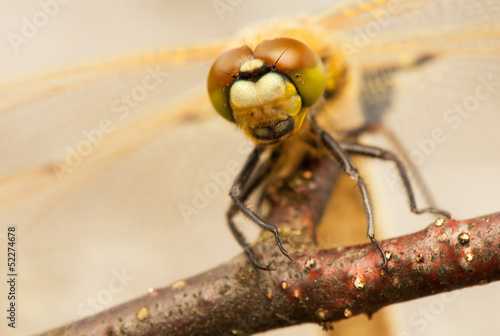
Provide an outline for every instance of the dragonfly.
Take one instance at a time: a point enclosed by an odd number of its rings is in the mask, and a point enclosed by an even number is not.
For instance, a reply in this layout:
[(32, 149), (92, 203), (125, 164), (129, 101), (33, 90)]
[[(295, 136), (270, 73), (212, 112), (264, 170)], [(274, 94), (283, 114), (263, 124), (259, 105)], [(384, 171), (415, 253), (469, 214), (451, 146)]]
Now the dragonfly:
[[(285, 30), (305, 24), (324, 32), (325, 40), (301, 39), (314, 49), (333, 45), (344, 55), (350, 82), (328, 108), (332, 120), (319, 120), (321, 126), (336, 135), (361, 127), (369, 121), (383, 120), (405, 143), (416, 165), (442, 162), (493, 162), (491, 155), (471, 145), (471, 138), (493, 146), (495, 139), (485, 128), (499, 123), (492, 111), (498, 104), (496, 85), (498, 70), (498, 11), (495, 3), (464, 1), (458, 6), (446, 1), (401, 1), (398, 6), (386, 1), (354, 1), (331, 8), (317, 14), (260, 25), (227, 39), (129, 53), (1, 82), (0, 107), (2, 118), (2, 157), (8, 158), (1, 166), (1, 222), (16, 225), (24, 242), (25, 274), (22, 279), (25, 297), (32, 297), (33, 310), (22, 313), (26, 321), (37, 315), (37, 303), (78, 292), (65, 308), (58, 302), (51, 306), (65, 321), (49, 317), (33, 324), (32, 333), (91, 314), (144, 292), (145, 288), (165, 285), (165, 276), (153, 280), (152, 269), (165, 256), (171, 282), (205, 268), (208, 260), (225, 261), (230, 252), (237, 251), (226, 228), (213, 236), (213, 223), (224, 223), (228, 189), (253, 145), (237, 129), (216, 115), (205, 90), (206, 76), (213, 61), (225, 51), (243, 46), (248, 36), (257, 36), (259, 41), (286, 36)], [(443, 184), (437, 191), (458, 196), (457, 181)], [(450, 201), (439, 204), (457, 216), (463, 215)], [(179, 237), (188, 237), (201, 249), (187, 249)], [(384, 174), (375, 174), (367, 183), (373, 193), (376, 184)], [(376, 216), (384, 197), (373, 197)], [(444, 130), (447, 140), (434, 131), (436, 127)], [(405, 196), (397, 195), (405, 208)], [(94, 277), (101, 281), (90, 287)], [(169, 256), (174, 249), (183, 253)], [(35, 285), (46, 288), (44, 295)], [(359, 169), (365, 178), (370, 172)], [(471, 135), (466, 138), (458, 137), (460, 133)], [(455, 104), (469, 107), (460, 110)], [(148, 279), (139, 280), (146, 273)]]
[[(245, 205), (245, 201), (258, 183), (251, 180), (259, 181), (266, 178), (258, 175), (267, 173), (275, 167), (257, 166), (266, 146), (273, 148), (270, 157), (276, 167), (293, 165), (293, 161), (289, 157), (303, 150), (309, 152), (316, 151), (323, 145), (340, 163), (345, 172), (356, 182), (362, 196), (368, 222), (367, 235), (380, 251), (383, 259), (383, 266), (388, 265), (385, 252), (380, 244), (375, 238), (372, 206), (365, 183), (349, 153), (395, 162), (407, 192), (411, 211), (417, 214), (429, 212), (450, 218), (450, 213), (432, 207), (421, 209), (417, 208), (408, 173), (402, 162), (392, 153), (379, 148), (351, 142), (338, 142), (319, 125), (316, 114), (326, 110), (326, 101), (322, 105), (318, 100), (327, 97), (334, 101), (338, 91), (344, 90), (339, 83), (350, 80), (344, 78), (347, 71), (337, 50), (324, 50), (322, 56), (300, 41), (287, 36), (261, 41), (253, 50), (247, 45), (227, 51), (216, 60), (212, 66), (208, 78), (208, 90), (213, 106), (222, 117), (238, 125), (257, 145), (249, 157), (233, 185), (230, 194), (234, 204), (228, 212), (228, 223), (235, 237), (243, 248), (254, 265), (263, 270), (271, 269), (257, 261), (251, 248), (234, 223), (235, 214), (240, 211), (258, 225), (274, 234), (278, 247), (285, 256), (293, 260), (282, 245), (277, 227), (263, 219)], [(318, 39), (313, 32), (307, 32), (307, 26), (284, 32), (289, 35), (312, 35), (311, 40)], [(286, 163), (279, 163), (281, 154), (285, 153)]]

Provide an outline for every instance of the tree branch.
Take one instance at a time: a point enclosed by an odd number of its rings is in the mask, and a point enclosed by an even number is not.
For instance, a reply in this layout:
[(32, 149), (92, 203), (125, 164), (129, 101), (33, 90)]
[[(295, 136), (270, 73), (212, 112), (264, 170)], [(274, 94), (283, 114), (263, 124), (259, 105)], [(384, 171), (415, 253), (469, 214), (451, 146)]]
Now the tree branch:
[(370, 315), (387, 305), (475, 285), (488, 283), (500, 279), (500, 213), (460, 221), (452, 220), (436, 222), (420, 232), (380, 242), (390, 257), (387, 268), (381, 268), (382, 259), (375, 245), (369, 244), (319, 251), (314, 241), (314, 227), (319, 221), (339, 172), (335, 163), (326, 156), (315, 160), (307, 158), (300, 169), (286, 180), (277, 181), (266, 188), (266, 198), (271, 204), (272, 210), (268, 220), (280, 227), (281, 236), (289, 251), (295, 251), (293, 263), (281, 255), (271, 234), (264, 232), (254, 245), (256, 255), (266, 262), (273, 262), (276, 270), (267, 272), (258, 270), (249, 263), (245, 255), (241, 255), (214, 269), (188, 279), (177, 281), (172, 285), (88, 318), (51, 331), (46, 335), (246, 335), (271, 329), (304, 323), (321, 323), (328, 327), (331, 322), (362, 313)]

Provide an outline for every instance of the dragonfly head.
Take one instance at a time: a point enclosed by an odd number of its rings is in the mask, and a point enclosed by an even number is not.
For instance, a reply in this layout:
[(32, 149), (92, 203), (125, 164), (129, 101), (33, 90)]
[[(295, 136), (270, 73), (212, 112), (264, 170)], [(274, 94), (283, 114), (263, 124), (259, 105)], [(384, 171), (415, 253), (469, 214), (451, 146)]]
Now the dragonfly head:
[(297, 40), (289, 38), (278, 38), (270, 40), (263, 41), (253, 50), (246, 46), (230, 50), (219, 56), (212, 66), (208, 76), (207, 87), (212, 104), (219, 114), (226, 119), (237, 124), (255, 142), (262, 145), (275, 143), (283, 140), (294, 134), (301, 128), (306, 115), (307, 109), (317, 101), (323, 93), (325, 86), (325, 72), (319, 56), (308, 46)]

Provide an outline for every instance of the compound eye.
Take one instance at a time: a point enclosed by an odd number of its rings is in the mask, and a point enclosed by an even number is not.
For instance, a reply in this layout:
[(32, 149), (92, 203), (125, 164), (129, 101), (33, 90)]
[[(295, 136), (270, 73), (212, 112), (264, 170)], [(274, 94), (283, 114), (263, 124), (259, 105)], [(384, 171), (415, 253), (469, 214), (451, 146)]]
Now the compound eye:
[(220, 115), (229, 121), (234, 122), (234, 120), (229, 102), (229, 95), (231, 86), (235, 82), (239, 75), (240, 67), (247, 61), (253, 59), (253, 52), (249, 47), (245, 46), (238, 48), (229, 50), (219, 56), (215, 61), (209, 71), (207, 82), (208, 93), (213, 106)]
[(264, 41), (255, 48), (254, 53), (256, 59), (260, 59), (271, 66), (275, 71), (283, 74), (289, 77), (296, 87), (301, 97), (304, 106), (310, 106), (314, 104), (323, 93), (325, 88), (326, 77), (322, 62), (318, 55), (307, 45), (297, 40), (290, 38), (278, 38)]

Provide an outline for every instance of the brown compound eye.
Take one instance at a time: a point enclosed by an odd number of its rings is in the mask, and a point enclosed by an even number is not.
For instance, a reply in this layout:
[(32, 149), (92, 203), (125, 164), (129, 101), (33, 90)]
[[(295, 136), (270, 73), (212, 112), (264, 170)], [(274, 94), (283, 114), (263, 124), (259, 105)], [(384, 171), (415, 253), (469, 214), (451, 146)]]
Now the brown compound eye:
[(209, 71), (207, 82), (207, 89), (213, 106), (220, 115), (229, 121), (234, 122), (234, 120), (229, 102), (229, 97), (231, 85), (237, 80), (242, 64), (254, 58), (252, 50), (246, 46), (229, 50), (219, 56), (215, 61)]
[(255, 48), (254, 53), (256, 59), (260, 59), (271, 66), (274, 71), (281, 73), (289, 77), (296, 87), (301, 97), (304, 106), (312, 106), (324, 92), (326, 77), (322, 62), (317, 54), (307, 45), (297, 40), (290, 38), (275, 38), (277, 39), (263, 41)]

